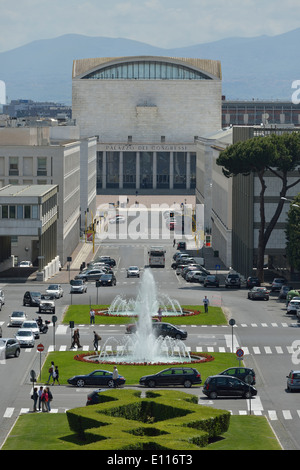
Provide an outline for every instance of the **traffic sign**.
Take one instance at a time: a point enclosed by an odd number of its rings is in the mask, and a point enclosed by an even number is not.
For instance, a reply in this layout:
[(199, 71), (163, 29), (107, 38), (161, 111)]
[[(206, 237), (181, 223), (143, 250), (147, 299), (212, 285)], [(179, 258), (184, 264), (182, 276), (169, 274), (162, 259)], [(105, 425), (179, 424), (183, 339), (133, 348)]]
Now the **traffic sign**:
[(40, 343), (40, 344), (37, 345), (37, 350), (40, 352), (44, 351), (44, 345)]
[(242, 358), (244, 356), (244, 352), (243, 349), (239, 348), (238, 350), (237, 348), (236, 355), (238, 358)]

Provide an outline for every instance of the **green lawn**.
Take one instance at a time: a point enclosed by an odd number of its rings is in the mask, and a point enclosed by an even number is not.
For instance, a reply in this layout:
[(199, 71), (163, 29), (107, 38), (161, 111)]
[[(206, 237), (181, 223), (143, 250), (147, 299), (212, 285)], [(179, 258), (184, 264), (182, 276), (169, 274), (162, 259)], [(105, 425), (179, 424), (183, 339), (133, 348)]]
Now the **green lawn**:
[[(200, 314), (188, 316), (189, 315), (181, 316), (171, 316), (163, 317), (163, 321), (165, 321), (177, 325), (185, 324), (186, 325), (220, 325), (227, 324), (226, 318), (221, 308), (219, 307), (209, 307), (209, 312), (204, 314), (204, 309), (202, 305), (186, 305), (181, 307), (187, 310), (200, 311)], [(88, 305), (72, 305), (68, 307), (62, 322), (67, 325), (70, 321), (74, 321), (75, 325), (84, 324), (89, 324), (90, 320), (89, 314), (90, 306)], [(137, 318), (126, 316), (96, 315), (95, 318), (95, 324), (101, 325), (102, 324), (125, 324), (135, 322)], [(108, 308), (108, 305), (91, 305), (95, 309), (104, 310)]]
[[(69, 427), (66, 414), (30, 413), (19, 417), (16, 423), (1, 450), (80, 450), (83, 441), (79, 441)], [(217, 441), (211, 443), (205, 448), (200, 450), (282, 450), (265, 417), (249, 415), (247, 416), (231, 416), (229, 428)]]

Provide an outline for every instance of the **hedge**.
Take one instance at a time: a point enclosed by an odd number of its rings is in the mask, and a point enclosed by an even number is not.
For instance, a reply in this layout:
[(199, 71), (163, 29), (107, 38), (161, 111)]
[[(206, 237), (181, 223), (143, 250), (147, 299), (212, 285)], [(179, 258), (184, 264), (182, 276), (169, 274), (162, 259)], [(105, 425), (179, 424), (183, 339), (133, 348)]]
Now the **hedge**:
[(153, 392), (148, 390), (143, 398), (140, 391), (119, 389), (99, 393), (100, 404), (74, 409), (66, 411), (70, 428), (82, 442), (82, 448), (86, 449), (109, 450), (147, 450), (154, 449), (177, 450), (197, 450), (208, 445), (211, 439), (215, 438), (228, 430), (230, 419), (230, 412), (198, 405), (197, 398), (186, 393), (178, 391), (163, 391)]

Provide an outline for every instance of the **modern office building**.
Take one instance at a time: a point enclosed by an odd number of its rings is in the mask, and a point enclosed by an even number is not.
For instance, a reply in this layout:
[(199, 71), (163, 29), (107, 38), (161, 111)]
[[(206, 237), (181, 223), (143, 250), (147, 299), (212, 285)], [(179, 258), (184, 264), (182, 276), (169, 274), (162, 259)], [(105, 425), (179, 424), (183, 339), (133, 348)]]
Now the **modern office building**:
[(97, 135), (97, 193), (116, 192), (120, 194), (141, 191), (159, 193), (177, 191), (188, 194), (195, 192), (196, 180), (196, 138), (218, 130), (221, 126), (221, 66), (219, 61), (182, 58), (140, 56), (136, 57), (100, 58), (75, 60), (73, 64), (72, 103), (73, 118), (80, 129), (80, 138)]

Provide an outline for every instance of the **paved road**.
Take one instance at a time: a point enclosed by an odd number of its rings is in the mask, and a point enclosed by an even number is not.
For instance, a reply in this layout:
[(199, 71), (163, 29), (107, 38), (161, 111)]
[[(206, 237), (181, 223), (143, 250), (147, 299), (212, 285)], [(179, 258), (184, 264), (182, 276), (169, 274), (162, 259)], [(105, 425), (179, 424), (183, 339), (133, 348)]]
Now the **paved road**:
[[(199, 285), (188, 284), (170, 268), (171, 258), (174, 251), (171, 240), (164, 241), (167, 251), (167, 265), (165, 269), (152, 269), (159, 292), (166, 293), (183, 304), (200, 304), (205, 293), (210, 297), (211, 304), (222, 305), (229, 318), (234, 318), (236, 322), (235, 327), (225, 326), (181, 326), (189, 331), (187, 343), (192, 349), (212, 352), (217, 351), (230, 351), (239, 346), (245, 350), (245, 364), (256, 369), (258, 396), (251, 400), (235, 399), (219, 399), (212, 402), (202, 394), (201, 387), (194, 387), (187, 392), (198, 394), (200, 404), (228, 409), (234, 414), (245, 414), (251, 412), (258, 415), (262, 414), (268, 418), (285, 449), (300, 449), (300, 407), (297, 393), (289, 394), (285, 391), (287, 373), (294, 367), (293, 362), (298, 354), (294, 352), (293, 343), (298, 340), (299, 332), (296, 318), (286, 316), (283, 303), (278, 302), (277, 296), (273, 295), (269, 302), (254, 302), (247, 300), (247, 290), (228, 290), (221, 286), (219, 289), (205, 289)], [(19, 413), (27, 413), (32, 405), (30, 398), (31, 388), (29, 377), (31, 369), (39, 370), (40, 354), (33, 350), (23, 350), (19, 359), (9, 359), (0, 365), (1, 396), (0, 401), (0, 443), (1, 445)], [(132, 264), (137, 264), (142, 267), (147, 264), (147, 256), (148, 240), (128, 241), (114, 241), (108, 240), (103, 242), (99, 250), (100, 254), (109, 254), (117, 259), (116, 274), (118, 282), (116, 287), (99, 289), (98, 294), (99, 303), (109, 303), (118, 295), (134, 298), (138, 291), (139, 279), (126, 279), (126, 267)], [(29, 280), (26, 284), (10, 284), (0, 285), (4, 288), (7, 301), (0, 315), (4, 335), (10, 335), (14, 332), (7, 326), (9, 312), (21, 307), (23, 294), (26, 289), (44, 290), (45, 286)], [(66, 307), (75, 300), (68, 292), (68, 274), (74, 275), (74, 271), (70, 273), (62, 272), (56, 277), (62, 282), (65, 293), (64, 297), (56, 302), (58, 321), (55, 330), (55, 350), (67, 350), (70, 345), (70, 332), (69, 328), (59, 324)], [(60, 412), (72, 407), (84, 405), (89, 390), (63, 386), (54, 386), (53, 412)], [(111, 336), (122, 338), (126, 326), (108, 325), (99, 327), (104, 341)], [(91, 349), (93, 325), (80, 326), (83, 349)], [(97, 289), (90, 283), (87, 294), (75, 296), (77, 303), (95, 303), (97, 298)], [(45, 346), (44, 358), (47, 352), (53, 349), (53, 330), (51, 325), (48, 334), (39, 339)], [(30, 318), (36, 316), (35, 308), (24, 307)]]

